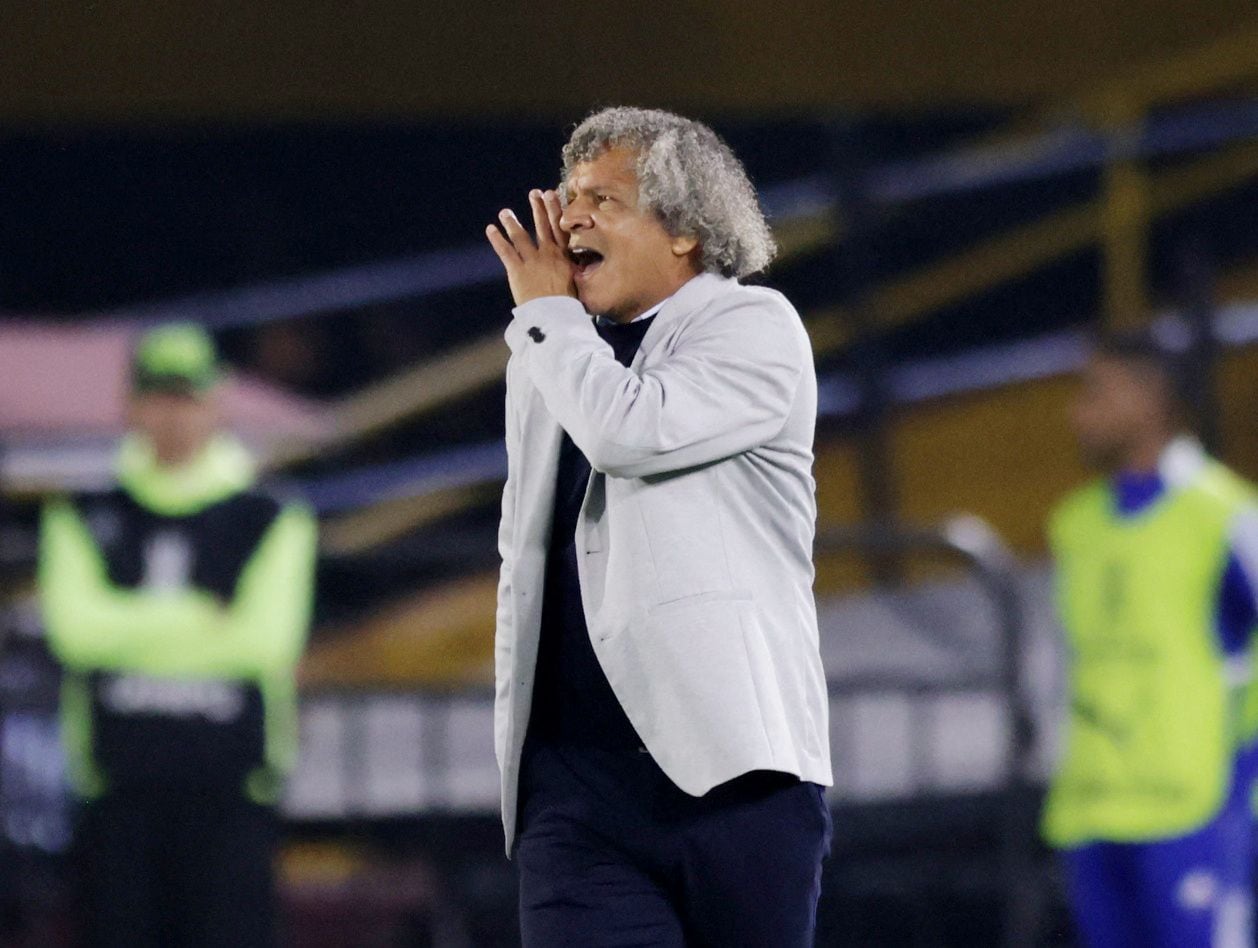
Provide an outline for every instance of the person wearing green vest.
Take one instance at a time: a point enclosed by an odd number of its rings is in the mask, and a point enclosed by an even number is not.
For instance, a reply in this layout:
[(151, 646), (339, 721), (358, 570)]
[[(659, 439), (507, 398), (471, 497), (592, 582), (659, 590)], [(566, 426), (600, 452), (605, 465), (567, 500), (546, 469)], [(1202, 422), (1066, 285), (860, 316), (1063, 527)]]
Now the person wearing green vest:
[(109, 490), (52, 499), (43, 512), (38, 577), (43, 619), (51, 649), (64, 667), (62, 702), (63, 738), (73, 790), (82, 803), (76, 834), (87, 942), (100, 946), (257, 946), (274, 944), (273, 859), (275, 803), (296, 748), (295, 668), (303, 648), (312, 607), (316, 525), (305, 505), (280, 501), (257, 489), (251, 457), (241, 443), (220, 429), (216, 405), (217, 357), (211, 338), (196, 325), (175, 323), (142, 335), (132, 361), (131, 431), (118, 450), (116, 484)]
[(1069, 702), (1062, 758), (1051, 783), (1043, 818), (1044, 836), (1061, 854), (1068, 894), (1082, 944), (1111, 948), (1183, 948), (1252, 945), (1251, 906), (1253, 715), (1251, 641), (1258, 623), (1258, 518), (1252, 486), (1206, 454), (1183, 424), (1182, 374), (1174, 356), (1145, 336), (1122, 336), (1100, 341), (1085, 368), (1072, 419), (1084, 456), (1103, 476), (1065, 499), (1051, 517), (1049, 534), (1056, 567), (1059, 608), (1068, 646)]

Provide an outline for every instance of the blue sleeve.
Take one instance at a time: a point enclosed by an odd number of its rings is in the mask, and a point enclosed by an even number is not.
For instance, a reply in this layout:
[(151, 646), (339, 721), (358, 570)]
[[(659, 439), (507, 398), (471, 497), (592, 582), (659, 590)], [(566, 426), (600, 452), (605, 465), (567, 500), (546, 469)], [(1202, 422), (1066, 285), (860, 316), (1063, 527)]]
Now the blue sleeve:
[(1248, 649), (1251, 637), (1258, 628), (1258, 507), (1248, 506), (1237, 514), (1232, 524), (1228, 558), (1220, 585), (1217, 615), (1217, 628), (1224, 654), (1229, 658), (1244, 654)]
[(1243, 653), (1248, 646), (1251, 635), (1258, 624), (1258, 606), (1253, 585), (1238, 555), (1233, 551), (1229, 555), (1221, 584), (1217, 617), (1217, 626), (1224, 655), (1233, 656)]

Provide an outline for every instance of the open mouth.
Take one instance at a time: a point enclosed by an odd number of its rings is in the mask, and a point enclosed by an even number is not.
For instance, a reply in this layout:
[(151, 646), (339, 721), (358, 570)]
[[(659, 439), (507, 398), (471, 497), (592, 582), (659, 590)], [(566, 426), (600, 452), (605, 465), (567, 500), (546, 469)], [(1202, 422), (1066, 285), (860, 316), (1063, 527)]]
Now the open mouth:
[(577, 279), (582, 279), (589, 276), (602, 265), (604, 258), (601, 253), (586, 247), (574, 247), (569, 249), (568, 256), (575, 266)]

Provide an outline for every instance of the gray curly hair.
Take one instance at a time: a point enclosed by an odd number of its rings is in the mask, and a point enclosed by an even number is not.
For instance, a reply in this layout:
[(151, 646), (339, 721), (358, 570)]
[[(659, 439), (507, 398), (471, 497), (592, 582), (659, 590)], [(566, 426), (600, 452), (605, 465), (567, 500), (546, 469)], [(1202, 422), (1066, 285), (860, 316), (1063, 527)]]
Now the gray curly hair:
[(707, 125), (666, 111), (616, 106), (591, 113), (577, 126), (563, 150), (562, 181), (566, 184), (576, 164), (595, 159), (608, 148), (624, 146), (637, 150), (637, 175), (640, 205), (655, 211), (670, 234), (698, 238), (703, 271), (742, 278), (767, 268), (778, 250), (745, 168), (724, 141)]

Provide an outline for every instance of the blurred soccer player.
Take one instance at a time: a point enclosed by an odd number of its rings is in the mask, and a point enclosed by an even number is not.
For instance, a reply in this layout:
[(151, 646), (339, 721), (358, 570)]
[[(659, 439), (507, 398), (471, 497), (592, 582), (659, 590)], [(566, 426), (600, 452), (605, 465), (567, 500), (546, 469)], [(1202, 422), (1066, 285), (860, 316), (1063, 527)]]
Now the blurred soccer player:
[(1063, 758), (1051, 786), (1044, 819), (1045, 837), (1061, 851), (1072, 907), (1084, 944), (1101, 948), (1184, 948), (1251, 945), (1251, 762), (1255, 720), (1245, 708), (1252, 675), (1251, 638), (1258, 620), (1258, 519), (1250, 486), (1208, 456), (1183, 430), (1176, 363), (1151, 342), (1135, 337), (1102, 341), (1085, 369), (1073, 419), (1084, 454), (1105, 477), (1067, 498), (1051, 519), (1050, 533), (1058, 574), (1060, 610), (1069, 645), (1070, 700)]
[(512, 353), (507, 378), (508, 479), (503, 500), (497, 642), (497, 739), (507, 840), (519, 863), (521, 926), (525, 946), (804, 946), (812, 943), (821, 861), (829, 843), (829, 815), (820, 785), (829, 783), (828, 707), (811, 586), (815, 511), (812, 455), (817, 389), (809, 342), (796, 311), (779, 293), (737, 282), (767, 265), (774, 248), (754, 192), (734, 154), (708, 127), (666, 112), (619, 108), (593, 114), (575, 130), (564, 152), (562, 192), (531, 192), (534, 236), (507, 210), (487, 233), (505, 268), (516, 305), (506, 337)]
[(155, 329), (141, 339), (133, 361), (132, 434), (121, 444), (114, 490), (52, 501), (44, 513), (39, 576), (44, 617), (51, 646), (64, 665), (63, 735), (75, 790), (83, 802), (78, 831), (89, 939), (93, 946), (260, 946), (274, 943), (272, 880), (274, 802), (295, 746), (294, 668), (303, 647), (311, 605), (316, 526), (304, 507), (279, 502), (253, 489), (253, 467), (242, 444), (218, 430), (214, 391), (218, 374), (212, 340), (196, 326), (176, 325)]

